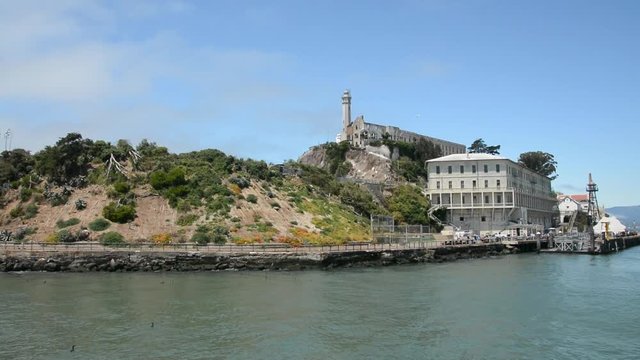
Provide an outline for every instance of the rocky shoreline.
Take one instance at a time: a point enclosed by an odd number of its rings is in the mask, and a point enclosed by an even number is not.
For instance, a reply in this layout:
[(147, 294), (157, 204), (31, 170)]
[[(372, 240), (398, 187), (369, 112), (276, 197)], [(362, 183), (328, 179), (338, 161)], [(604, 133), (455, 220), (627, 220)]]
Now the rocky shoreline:
[(227, 254), (175, 253), (125, 253), (121, 252), (88, 254), (84, 253), (41, 253), (4, 255), (0, 256), (0, 272), (31, 271), (60, 272), (140, 272), (173, 271), (183, 272), (196, 271), (238, 271), (242, 270), (255, 271), (271, 270), (276, 271), (362, 267), (385, 266), (416, 263), (433, 263), (503, 255), (519, 252), (535, 251), (535, 247), (528, 246), (512, 247), (501, 244), (485, 244), (487, 245), (452, 246), (433, 249), (387, 250), (310, 253), (253, 253)]

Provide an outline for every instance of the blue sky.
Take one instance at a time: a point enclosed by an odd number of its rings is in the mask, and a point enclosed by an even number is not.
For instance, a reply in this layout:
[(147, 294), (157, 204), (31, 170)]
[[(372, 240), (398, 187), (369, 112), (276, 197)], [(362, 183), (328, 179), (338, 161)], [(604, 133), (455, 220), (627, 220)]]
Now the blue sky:
[(502, 144), (502, 154), (516, 161), (521, 152), (540, 150), (555, 154), (560, 177), (552, 183), (555, 190), (566, 193), (583, 193), (589, 171), (600, 187), (599, 200), (607, 206), (640, 204), (637, 140), (640, 134), (640, 1), (501, 1), (497, 0), (315, 1), (185, 1), (0, 0), (0, 130), (13, 130), (12, 146), (37, 151), (73, 130), (93, 139), (127, 139), (135, 144), (145, 137), (178, 152), (214, 147), (234, 155), (276, 162), (296, 158), (310, 146), (335, 139), (341, 125), (340, 95), (346, 87), (352, 90), (354, 116), (363, 114), (369, 122), (388, 124), (468, 145), (481, 136), (489, 145)]

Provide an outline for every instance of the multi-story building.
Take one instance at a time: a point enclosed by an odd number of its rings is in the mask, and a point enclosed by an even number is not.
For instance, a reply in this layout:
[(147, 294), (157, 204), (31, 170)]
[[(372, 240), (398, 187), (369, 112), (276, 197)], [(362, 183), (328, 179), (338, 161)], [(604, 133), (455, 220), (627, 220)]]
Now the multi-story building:
[(540, 231), (553, 225), (553, 220), (557, 207), (556, 199), (552, 193), (550, 179), (534, 172), (506, 158), (497, 155), (469, 153), (470, 154), (454, 154), (427, 161), (428, 178), (427, 193), (432, 205), (440, 206), (447, 209), (447, 219), (448, 223), (462, 230), (470, 230), (481, 235), (500, 233), (516, 235), (524, 235)]
[(391, 140), (413, 143), (417, 142), (421, 139), (430, 141), (441, 148), (443, 155), (466, 153), (466, 145), (427, 136), (404, 130), (394, 126), (381, 125), (365, 122), (364, 116), (360, 115), (353, 122), (351, 119), (351, 96), (349, 91), (345, 90), (342, 97), (343, 128), (341, 133), (335, 138), (339, 141), (349, 141), (353, 147), (364, 147), (373, 141), (379, 141), (386, 137)]

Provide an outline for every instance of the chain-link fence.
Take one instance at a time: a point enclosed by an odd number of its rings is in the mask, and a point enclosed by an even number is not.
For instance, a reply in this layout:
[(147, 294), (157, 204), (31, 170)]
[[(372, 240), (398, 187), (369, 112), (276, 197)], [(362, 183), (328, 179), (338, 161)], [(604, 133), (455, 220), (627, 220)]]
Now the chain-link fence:
[(384, 215), (371, 215), (371, 228), (372, 238), (374, 243), (403, 244), (418, 242), (431, 242), (435, 241), (434, 235), (431, 232), (431, 227), (427, 225), (417, 225), (395, 224), (393, 217)]

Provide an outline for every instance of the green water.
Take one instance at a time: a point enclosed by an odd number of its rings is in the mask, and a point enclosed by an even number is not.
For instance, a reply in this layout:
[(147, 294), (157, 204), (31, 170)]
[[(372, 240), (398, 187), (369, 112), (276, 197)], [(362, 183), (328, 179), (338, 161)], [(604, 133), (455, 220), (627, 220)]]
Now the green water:
[(640, 247), (609, 256), (522, 255), (448, 263), (331, 271), (273, 272), (66, 274), (32, 273), (0, 274), (0, 359), (419, 359), (640, 359)]

